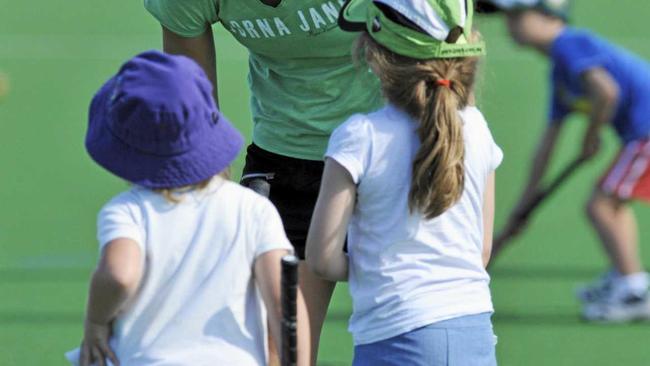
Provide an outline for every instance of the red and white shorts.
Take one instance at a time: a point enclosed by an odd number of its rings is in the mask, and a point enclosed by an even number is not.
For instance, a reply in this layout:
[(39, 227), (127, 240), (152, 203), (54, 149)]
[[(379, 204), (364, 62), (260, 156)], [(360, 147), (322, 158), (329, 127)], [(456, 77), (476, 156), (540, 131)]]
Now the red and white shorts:
[(649, 139), (633, 141), (624, 146), (614, 161), (611, 167), (601, 179), (600, 184), (600, 189), (605, 193), (624, 200), (636, 199), (645, 201), (650, 203), (650, 137)]

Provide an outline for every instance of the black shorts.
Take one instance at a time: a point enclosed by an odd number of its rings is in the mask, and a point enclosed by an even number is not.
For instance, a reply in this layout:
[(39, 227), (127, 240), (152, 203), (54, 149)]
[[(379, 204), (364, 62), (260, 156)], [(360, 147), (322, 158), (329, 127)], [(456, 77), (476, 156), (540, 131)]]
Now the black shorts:
[[(286, 234), (294, 247), (296, 255), (301, 259), (305, 259), (305, 249), (307, 234), (319, 191), (324, 165), (322, 161), (305, 160), (279, 155), (262, 149), (252, 143), (247, 149), (246, 161), (242, 176), (241, 185), (250, 186), (252, 182), (261, 179), (265, 180), (269, 185), (267, 193), (270, 200), (276, 207), (282, 219)], [(258, 191), (265, 189), (258, 186)]]

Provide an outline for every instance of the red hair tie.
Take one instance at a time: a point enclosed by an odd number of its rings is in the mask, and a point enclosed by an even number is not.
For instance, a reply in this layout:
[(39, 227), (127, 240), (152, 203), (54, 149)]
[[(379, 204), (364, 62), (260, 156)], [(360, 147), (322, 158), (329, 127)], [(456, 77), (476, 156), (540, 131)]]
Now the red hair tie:
[(450, 88), (451, 86), (451, 81), (448, 79), (438, 79), (435, 81), (436, 85), (445, 87)]

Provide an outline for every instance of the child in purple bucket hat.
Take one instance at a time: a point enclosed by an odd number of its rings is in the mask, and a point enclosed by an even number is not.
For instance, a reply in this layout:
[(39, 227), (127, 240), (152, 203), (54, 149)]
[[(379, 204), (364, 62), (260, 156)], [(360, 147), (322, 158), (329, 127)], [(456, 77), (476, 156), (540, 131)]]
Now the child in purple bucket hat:
[(212, 86), (199, 66), (188, 58), (147, 51), (126, 62), (115, 76), (108, 80), (94, 97), (90, 108), (86, 147), (93, 160), (116, 176), (133, 184), (132, 188), (116, 196), (102, 208), (98, 216), (98, 238), (102, 254), (91, 281), (82, 347), (67, 354), (68, 360), (77, 365), (264, 365), (267, 360), (267, 325), (275, 340), (280, 340), (280, 258), (292, 250), (276, 209), (268, 200), (228, 180), (228, 168), (239, 152), (243, 142), (242, 136), (218, 110), (212, 98)]

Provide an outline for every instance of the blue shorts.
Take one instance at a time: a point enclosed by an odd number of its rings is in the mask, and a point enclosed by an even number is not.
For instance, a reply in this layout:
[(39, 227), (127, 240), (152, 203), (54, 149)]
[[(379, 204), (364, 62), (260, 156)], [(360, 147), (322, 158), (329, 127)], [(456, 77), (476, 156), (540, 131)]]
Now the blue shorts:
[(465, 316), (431, 324), (391, 338), (372, 343), (355, 346), (353, 366), (497, 366), (495, 351), (496, 338), (493, 332), (491, 320), (491, 312), (482, 314)]

